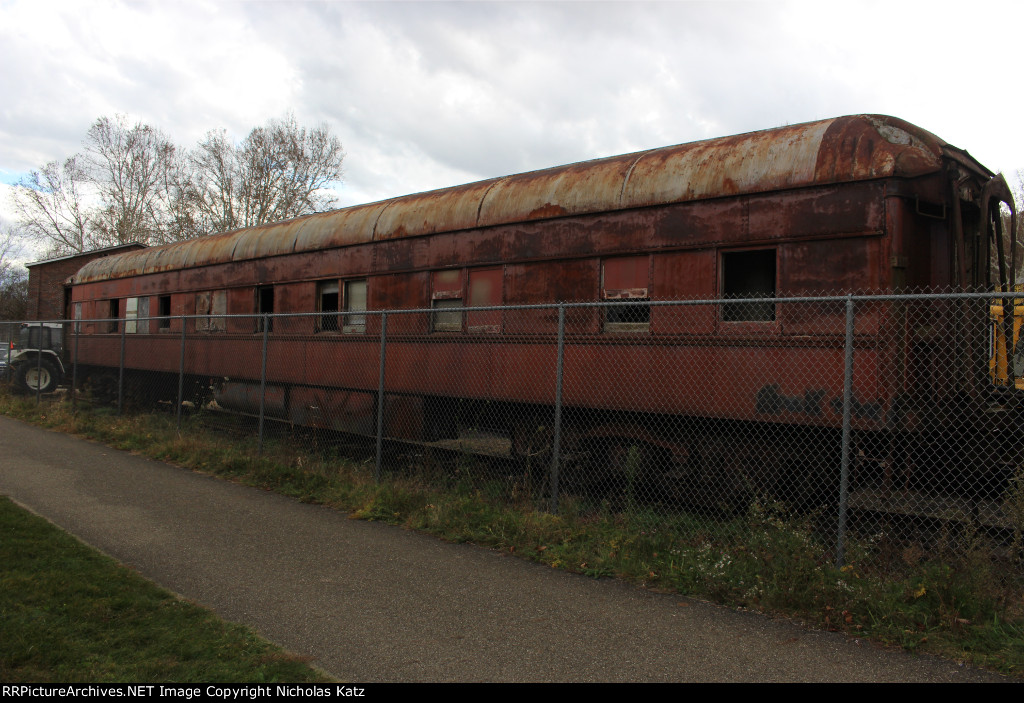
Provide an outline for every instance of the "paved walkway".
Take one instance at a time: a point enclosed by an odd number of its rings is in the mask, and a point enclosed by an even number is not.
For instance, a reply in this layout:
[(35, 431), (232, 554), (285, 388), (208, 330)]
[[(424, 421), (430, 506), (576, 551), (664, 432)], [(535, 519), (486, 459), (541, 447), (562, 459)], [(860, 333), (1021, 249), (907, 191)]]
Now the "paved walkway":
[(228, 620), (244, 623), (290, 651), (315, 658), (315, 664), (342, 680), (354, 682), (403, 681), (960, 681), (1002, 680), (996, 676), (945, 661), (888, 651), (835, 634), (806, 631), (789, 623), (647, 591), (612, 580), (591, 580), (468, 545), (453, 545), (386, 525), (347, 519), (343, 513), (234, 484), (0, 417), (0, 492), (169, 589), (209, 607)]

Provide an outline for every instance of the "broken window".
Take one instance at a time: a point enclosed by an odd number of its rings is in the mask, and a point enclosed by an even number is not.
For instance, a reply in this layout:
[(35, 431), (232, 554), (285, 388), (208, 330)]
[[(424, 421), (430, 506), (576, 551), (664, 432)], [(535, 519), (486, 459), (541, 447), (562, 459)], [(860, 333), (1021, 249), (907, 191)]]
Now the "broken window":
[(435, 271), (432, 276), (432, 307), (434, 311), (431, 325), (432, 331), (461, 331), (463, 322), (462, 278), (460, 270)]
[(131, 297), (126, 299), (125, 326), (125, 330), (126, 334), (148, 334), (149, 330), (149, 297)]
[(650, 256), (644, 256), (609, 259), (602, 262), (602, 300), (623, 302), (604, 308), (605, 317), (604, 330), (610, 332), (645, 332), (649, 330), (650, 320), (649, 290), (650, 270)]
[[(734, 298), (751, 299), (765, 298), (770, 299), (776, 296), (776, 249), (722, 253), (722, 297), (726, 299)], [(763, 322), (775, 320), (775, 304), (770, 300), (752, 300), (748, 302), (727, 304), (722, 305), (722, 320), (728, 322), (752, 321)]]
[(317, 331), (338, 331), (339, 327), (338, 320), (338, 314), (340, 310), (339, 284), (337, 280), (319, 282), (317, 286), (318, 312), (322, 313), (318, 319)]

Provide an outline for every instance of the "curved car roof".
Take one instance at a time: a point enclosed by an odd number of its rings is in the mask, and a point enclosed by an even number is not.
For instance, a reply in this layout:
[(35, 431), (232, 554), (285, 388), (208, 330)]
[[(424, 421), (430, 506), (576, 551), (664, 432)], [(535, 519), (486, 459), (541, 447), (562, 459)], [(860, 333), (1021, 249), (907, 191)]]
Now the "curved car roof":
[(593, 160), (386, 200), (97, 259), (86, 264), (71, 281), (81, 283), (365, 243), (372, 241), (419, 236), (521, 222), (827, 184), (891, 177), (914, 177), (940, 171), (944, 153), (990, 176), (986, 168), (934, 135), (898, 118), (859, 114)]

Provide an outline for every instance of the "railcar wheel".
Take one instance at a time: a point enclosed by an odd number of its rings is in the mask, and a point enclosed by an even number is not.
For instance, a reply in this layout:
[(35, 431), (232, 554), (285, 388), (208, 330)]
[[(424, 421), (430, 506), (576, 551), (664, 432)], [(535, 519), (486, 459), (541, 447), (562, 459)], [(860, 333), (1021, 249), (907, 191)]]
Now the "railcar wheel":
[(37, 362), (26, 362), (18, 365), (16, 372), (16, 381), (19, 388), (29, 393), (50, 393), (56, 389), (60, 380), (60, 372), (56, 365), (48, 359), (44, 358)]

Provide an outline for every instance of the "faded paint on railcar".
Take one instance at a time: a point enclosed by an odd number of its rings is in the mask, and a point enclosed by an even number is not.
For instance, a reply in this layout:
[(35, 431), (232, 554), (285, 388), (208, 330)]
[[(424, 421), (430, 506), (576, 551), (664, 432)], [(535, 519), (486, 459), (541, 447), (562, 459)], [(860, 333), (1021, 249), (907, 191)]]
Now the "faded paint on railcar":
[[(944, 159), (952, 159), (983, 181), (987, 170), (932, 135), (893, 117), (854, 116), (659, 149), (500, 178), (297, 219), (90, 263), (76, 276), (75, 300), (118, 298), (171, 289), (189, 314), (188, 298), (199, 292), (237, 287), (231, 311), (245, 312), (245, 299), (258, 285), (277, 284), (277, 312), (315, 312), (321, 280), (365, 277), (372, 307), (430, 307), (434, 273), (448, 269), (464, 280), (472, 267), (503, 267), (501, 303), (512, 304), (602, 299), (604, 265), (614, 257), (645, 256), (651, 300), (724, 296), (726, 262), (749, 254), (772, 264), (771, 297), (842, 289), (883, 290), (950, 281), (951, 233), (908, 204), (924, 198), (943, 209), (951, 193), (945, 190)], [(585, 373), (577, 379), (569, 373), (565, 398), (580, 407), (835, 425), (834, 388), (804, 388), (802, 378), (836, 375), (844, 311), (768, 304), (755, 319), (728, 317), (718, 305), (652, 310), (640, 336), (617, 340), (600, 309), (570, 309), (566, 327)], [(493, 339), (477, 338), (464, 326), (431, 332), (428, 315), (391, 316), (387, 386), (420, 398), (436, 395), (546, 404), (549, 381), (536, 367), (550, 355), (558, 314), (555, 310), (505, 313)], [(282, 333), (312, 335), (316, 318), (297, 319), (273, 331), (268, 367), (275, 382), (373, 390), (376, 386), (375, 318), (370, 316), (361, 338), (272, 339)], [(858, 321), (857, 427), (879, 423), (913, 383), (912, 330), (878, 357), (870, 336), (906, 325), (890, 307), (880, 306)], [(236, 365), (255, 331), (234, 324), (235, 338), (194, 341), (219, 357), (201, 363), (203, 374), (253, 376)], [(699, 380), (714, 382), (706, 394), (697, 393), (693, 378), (666, 385), (656, 372), (637, 372), (644, 360), (667, 368), (706, 369)], [(602, 379), (623, 377), (624, 369), (642, 406), (626, 407)], [(894, 375), (886, 388), (879, 387), (877, 356)]]

